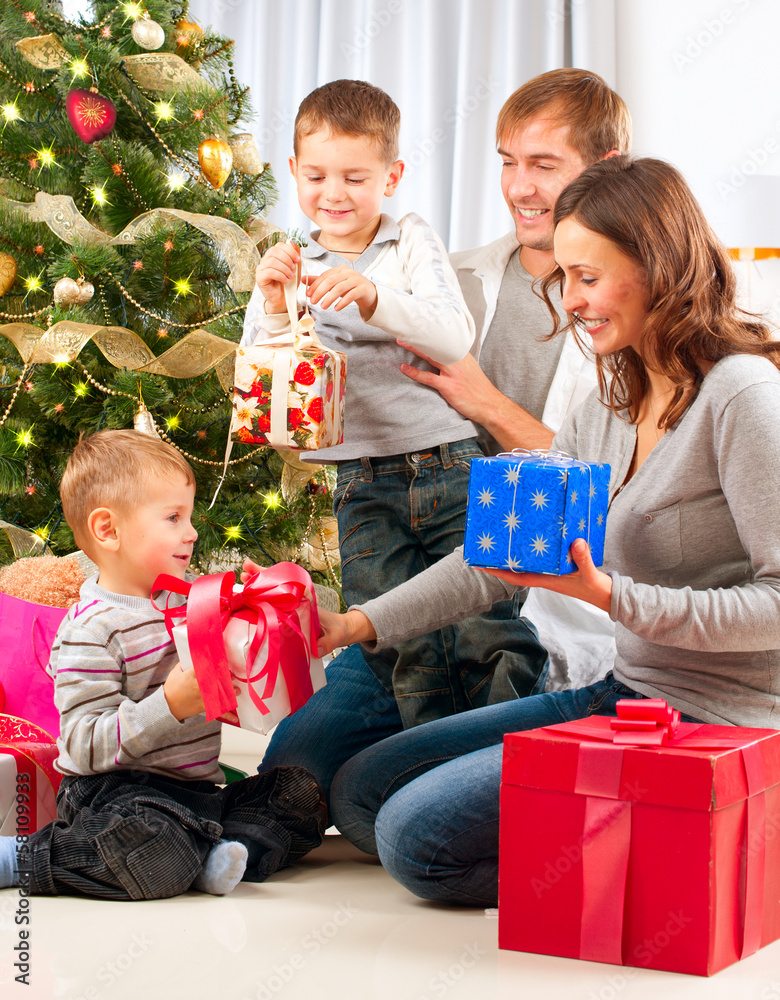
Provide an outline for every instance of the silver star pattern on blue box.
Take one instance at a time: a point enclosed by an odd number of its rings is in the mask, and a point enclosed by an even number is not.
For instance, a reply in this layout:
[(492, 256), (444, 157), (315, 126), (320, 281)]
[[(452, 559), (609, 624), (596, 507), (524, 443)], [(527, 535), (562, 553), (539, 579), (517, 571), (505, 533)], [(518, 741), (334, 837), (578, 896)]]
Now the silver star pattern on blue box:
[(464, 546), (464, 561), (473, 566), (564, 575), (575, 570), (569, 550), (573, 539), (584, 538), (589, 542), (595, 564), (602, 564), (608, 502), (609, 466), (584, 463), (564, 454), (539, 452), (526, 455), (505, 455), (473, 460), (470, 466), (469, 497)]

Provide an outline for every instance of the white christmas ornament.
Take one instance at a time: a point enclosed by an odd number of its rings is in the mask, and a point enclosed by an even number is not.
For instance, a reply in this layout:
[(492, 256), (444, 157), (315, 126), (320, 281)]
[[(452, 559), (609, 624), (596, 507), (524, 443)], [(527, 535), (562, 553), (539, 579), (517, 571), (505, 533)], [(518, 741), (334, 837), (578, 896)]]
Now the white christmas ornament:
[(160, 48), (165, 40), (165, 33), (162, 26), (147, 16), (140, 18), (134, 22), (131, 30), (131, 34), (135, 42), (142, 48), (149, 50), (155, 50)]

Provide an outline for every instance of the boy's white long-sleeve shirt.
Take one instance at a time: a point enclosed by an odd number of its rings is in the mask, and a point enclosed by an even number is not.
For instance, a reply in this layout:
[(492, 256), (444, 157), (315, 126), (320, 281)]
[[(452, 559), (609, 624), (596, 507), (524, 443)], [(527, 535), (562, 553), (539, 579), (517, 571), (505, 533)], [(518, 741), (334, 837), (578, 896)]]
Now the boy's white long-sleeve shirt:
[[(408, 453), (475, 436), (475, 425), (451, 408), (437, 391), (414, 382), (399, 370), (403, 363), (428, 368), (417, 356), (396, 344), (397, 337), (444, 365), (459, 361), (470, 351), (474, 338), (474, 325), (442, 242), (433, 229), (416, 214), (405, 215), (398, 223), (384, 214), (373, 242), (352, 266), (377, 286), (377, 306), (368, 324), (361, 317), (358, 305), (352, 303), (339, 312), (310, 305), (318, 336), (327, 347), (348, 354), (344, 443), (305, 456), (323, 462)], [(289, 331), (288, 314), (265, 315), (265, 299), (256, 287), (246, 312), (242, 345), (259, 343)], [(320, 246), (315, 232), (309, 245), (303, 250), (305, 273), (313, 276), (344, 263), (344, 259)], [(299, 306), (305, 303), (304, 286), (299, 287)]]

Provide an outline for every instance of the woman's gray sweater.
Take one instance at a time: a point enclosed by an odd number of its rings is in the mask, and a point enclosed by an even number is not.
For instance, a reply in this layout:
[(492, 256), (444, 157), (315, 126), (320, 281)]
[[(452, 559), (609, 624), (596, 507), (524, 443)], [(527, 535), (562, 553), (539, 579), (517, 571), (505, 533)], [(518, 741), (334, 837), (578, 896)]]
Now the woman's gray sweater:
[[(593, 393), (562, 427), (552, 446), (590, 462), (608, 462), (612, 467), (604, 565), (614, 580), (610, 615), (616, 623), (615, 678), (650, 697), (663, 697), (680, 710), (710, 722), (780, 729), (780, 372), (766, 359), (740, 354), (720, 360), (703, 380), (697, 396), (629, 481), (625, 481), (636, 443), (636, 427), (610, 412)], [(460, 548), (406, 584), (360, 607), (376, 628), (378, 648), (481, 612), (514, 591), (510, 585), (465, 565)]]

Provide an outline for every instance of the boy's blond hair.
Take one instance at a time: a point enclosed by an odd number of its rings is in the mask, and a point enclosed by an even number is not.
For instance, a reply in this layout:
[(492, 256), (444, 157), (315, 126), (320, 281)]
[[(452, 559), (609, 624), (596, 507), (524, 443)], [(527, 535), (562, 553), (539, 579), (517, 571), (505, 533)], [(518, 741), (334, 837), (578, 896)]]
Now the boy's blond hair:
[(496, 140), (498, 147), (512, 135), (525, 127), (533, 119), (544, 117), (569, 130), (568, 142), (579, 154), (585, 164), (589, 165), (603, 158), (613, 149), (622, 154), (630, 152), (632, 125), (629, 111), (624, 101), (595, 73), (576, 68), (560, 68), (537, 76), (519, 88), (507, 99), (499, 113), (496, 128)]
[(64, 517), (73, 532), (76, 544), (89, 555), (93, 555), (87, 517), (94, 510), (103, 507), (116, 511), (127, 511), (137, 507), (144, 497), (146, 484), (151, 476), (171, 480), (183, 475), (188, 485), (196, 483), (189, 463), (180, 452), (158, 438), (132, 430), (105, 430), (82, 438), (69, 458), (60, 486), (60, 493)]
[(382, 90), (364, 81), (342, 79), (330, 82), (314, 90), (302, 101), (296, 117), (294, 129), (294, 155), (298, 156), (301, 139), (325, 128), (333, 133), (352, 136), (364, 136), (373, 141), (384, 162), (389, 165), (398, 160), (398, 147), (400, 124), (400, 112), (394, 101)]

